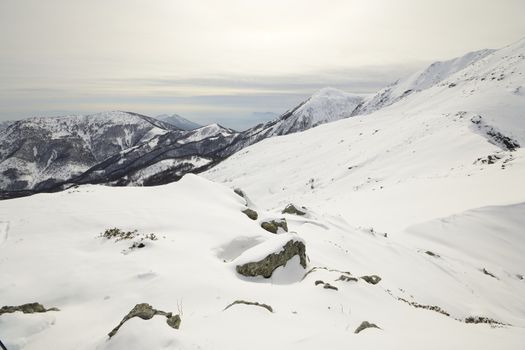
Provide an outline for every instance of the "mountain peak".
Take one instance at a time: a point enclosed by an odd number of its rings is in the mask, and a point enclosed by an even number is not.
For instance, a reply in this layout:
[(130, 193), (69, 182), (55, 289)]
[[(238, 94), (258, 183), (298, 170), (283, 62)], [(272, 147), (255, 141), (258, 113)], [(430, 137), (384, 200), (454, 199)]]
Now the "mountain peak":
[(155, 118), (159, 120), (170, 124), (180, 129), (185, 130), (192, 130), (197, 129), (201, 127), (201, 125), (193, 122), (177, 114), (167, 115), (169, 114), (161, 114)]

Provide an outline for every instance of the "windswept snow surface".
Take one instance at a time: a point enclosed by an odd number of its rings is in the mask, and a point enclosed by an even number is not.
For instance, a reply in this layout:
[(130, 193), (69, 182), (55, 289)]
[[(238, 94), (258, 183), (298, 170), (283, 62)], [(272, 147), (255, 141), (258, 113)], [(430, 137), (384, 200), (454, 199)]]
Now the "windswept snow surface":
[[(359, 348), (440, 349), (521, 349), (525, 338), (525, 284), (518, 276), (523, 273), (523, 204), (507, 207), (493, 207), (466, 213), (416, 226), (393, 238), (365, 229), (355, 228), (339, 216), (309, 210), (308, 218), (286, 215), (291, 233), (273, 236), (241, 212), (246, 202), (229, 188), (194, 175), (187, 175), (177, 183), (150, 188), (85, 186), (59, 193), (47, 194), (0, 202), (0, 216), (10, 218), (9, 239), (0, 246), (0, 299), (3, 305), (15, 305), (37, 301), (48, 307), (59, 307), (60, 311), (37, 314), (12, 313), (0, 316), (1, 337), (8, 349), (219, 349), (317, 349), (328, 344), (335, 349)], [(290, 239), (304, 241), (309, 259), (307, 269), (302, 269), (296, 256), (269, 279), (249, 279), (236, 274), (235, 264), (258, 260), (268, 254), (279, 252), (282, 245)], [(135, 304), (146, 302), (158, 309), (183, 313), (180, 330), (171, 329), (160, 316), (149, 320), (132, 319), (123, 326), (115, 337), (108, 339), (107, 334)], [(104, 230), (113, 227), (157, 235), (157, 241), (146, 240), (144, 248), (130, 249), (131, 240), (116, 241), (98, 237)], [(376, 286), (363, 281), (340, 281), (341, 271), (349, 271), (354, 276), (377, 274), (383, 279)], [(511, 326), (468, 324), (461, 321), (470, 316), (488, 317)], [(269, 304), (274, 312), (255, 306), (239, 305), (223, 310), (236, 299)], [(411, 306), (408, 302), (441, 307), (451, 316)], [(382, 327), (354, 334), (354, 330), (365, 320)], [(255, 207), (261, 218), (283, 217), (278, 211), (265, 211)], [(502, 230), (500, 240), (487, 226), (488, 222)], [(315, 284), (318, 279), (339, 288), (335, 291)], [(512, 259), (503, 260), (499, 248), (503, 248)], [(325, 267), (334, 271), (317, 269), (302, 278), (312, 267)], [(441, 257), (426, 255), (424, 250), (432, 250)], [(494, 274), (497, 278), (483, 274), (483, 268)], [(224, 259), (226, 250), (231, 260)], [(489, 244), (492, 248), (480, 253)]]

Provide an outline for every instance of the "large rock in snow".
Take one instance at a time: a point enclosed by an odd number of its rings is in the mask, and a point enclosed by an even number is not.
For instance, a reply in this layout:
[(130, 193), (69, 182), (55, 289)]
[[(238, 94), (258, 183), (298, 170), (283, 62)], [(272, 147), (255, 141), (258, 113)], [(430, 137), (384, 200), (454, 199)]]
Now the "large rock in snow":
[[(270, 278), (275, 270), (282, 266), (286, 266), (289, 261), (297, 255), (299, 258), (299, 263), (303, 269), (307, 267), (306, 254), (306, 248), (304, 242), (297, 238), (286, 238), (286, 243), (282, 245), (283, 239), (268, 241), (248, 251), (248, 254), (243, 254), (244, 259), (241, 259), (236, 267), (237, 273), (247, 277), (252, 277), (261, 276), (265, 278)], [(261, 254), (264, 250), (264, 248), (273, 248), (273, 252), (269, 253), (261, 259)], [(252, 256), (253, 261), (244, 262), (241, 260), (250, 260)], [(253, 255), (249, 253), (255, 253)]]

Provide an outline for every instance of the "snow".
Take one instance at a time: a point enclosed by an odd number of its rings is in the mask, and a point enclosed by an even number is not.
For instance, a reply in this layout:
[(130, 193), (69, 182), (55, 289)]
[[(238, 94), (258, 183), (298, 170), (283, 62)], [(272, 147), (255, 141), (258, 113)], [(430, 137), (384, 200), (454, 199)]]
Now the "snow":
[(361, 102), (363, 98), (361, 95), (348, 93), (334, 88), (326, 87), (316, 92), (307, 100), (292, 110), (285, 113), (272, 123), (268, 123), (262, 126), (268, 130), (264, 132), (268, 135), (281, 135), (305, 130), (316, 126), (322, 124), (349, 117), (353, 111)]
[[(150, 141), (152, 145), (158, 141), (158, 137), (168, 132), (161, 122), (151, 118), (127, 112), (114, 111), (87, 115), (78, 115), (57, 117), (31, 118), (15, 122), (0, 134), (1, 147), (4, 152), (0, 161), (0, 183), (4, 189), (8, 189), (14, 184), (17, 189), (33, 189), (40, 183), (46, 181), (64, 181), (87, 170), (99, 162), (103, 161), (118, 151), (129, 152), (136, 144)], [(16, 172), (16, 176), (5, 176), (6, 172)], [(16, 187), (17, 183), (26, 185)]]
[(195, 129), (192, 133), (185, 137), (181, 140), (177, 142), (182, 143), (196, 142), (207, 138), (211, 138), (220, 135), (227, 137), (235, 134), (236, 132), (232, 130), (223, 127), (215, 123)]
[(147, 167), (143, 168), (139, 170), (133, 174), (133, 185), (142, 185), (145, 179), (158, 173), (184, 165), (190, 166), (193, 168), (198, 168), (209, 164), (212, 160), (208, 159), (204, 157), (194, 156), (185, 158), (169, 159), (165, 159), (157, 162)]
[[(395, 237), (385, 237), (355, 228), (340, 217), (311, 212), (325, 226), (313, 225), (310, 219), (288, 215), (291, 234), (271, 235), (243, 214), (244, 200), (227, 187), (193, 175), (186, 175), (180, 182), (156, 187), (125, 187), (84, 186), (61, 193), (47, 194), (0, 202), (0, 217), (9, 219), (9, 237), (0, 247), (3, 277), (0, 281), (0, 298), (3, 304), (16, 305), (35, 300), (48, 307), (57, 306), (61, 311), (33, 315), (16, 313), (0, 316), (1, 339), (9, 349), (75, 349), (204, 348), (255, 348), (279, 347), (313, 349), (328, 344), (337, 349), (353, 346), (368, 350), (391, 346), (406, 348), (467, 348), (492, 349), (495, 343), (506, 349), (520, 349), (525, 337), (522, 328), (525, 324), (525, 285), (514, 275), (521, 272), (523, 247), (521, 229), (525, 223), (522, 213), (525, 205), (481, 209), (474, 212), (458, 213), (453, 220), (447, 218), (413, 227)], [(278, 251), (289, 238), (305, 242), (309, 259), (308, 268), (319, 266), (350, 272), (355, 276), (378, 274), (384, 279), (376, 286), (365, 283), (335, 281), (342, 273), (317, 270), (305, 277), (296, 257), (274, 274), (270, 280), (240, 278), (233, 269), (236, 264), (255, 260)], [(134, 305), (145, 301), (158, 309), (183, 313), (180, 330), (171, 329), (158, 315), (151, 320), (131, 319), (110, 341), (106, 335)], [(133, 242), (108, 240), (97, 236), (110, 227), (156, 234), (159, 240), (146, 242), (146, 247), (122, 254)], [(457, 320), (469, 316), (490, 317), (513, 326), (495, 327), (466, 324)], [(438, 305), (451, 314), (449, 318), (436, 312), (415, 308), (394, 298), (401, 297), (423, 304)], [(225, 306), (238, 299), (270, 304), (275, 313), (254, 306), (235, 306), (223, 312)], [(357, 335), (352, 332), (364, 319), (378, 324), (382, 330), (366, 330)], [(486, 222), (502, 224), (505, 240), (498, 240)], [(338, 291), (328, 290), (314, 284), (318, 279), (336, 286)], [(513, 258), (500, 266), (500, 246)], [(431, 249), (442, 256), (438, 259), (422, 253), (421, 249)], [(465, 238), (455, 241), (455, 235), (470, 235), (477, 232), (475, 241)], [(261, 217), (278, 216), (279, 212), (259, 210)], [(497, 275), (497, 280), (480, 272), (483, 267)], [(230, 249), (230, 261), (223, 261), (225, 249)], [(461, 250), (467, 240), (470, 249)]]
[(381, 90), (374, 95), (367, 98), (354, 114), (361, 114), (370, 113), (392, 104), (416, 92), (427, 89), (446, 79), (457, 72), (462, 70), (494, 52), (494, 50), (486, 49), (468, 53), (464, 56), (441, 62), (435, 62), (426, 68), (414, 73), (403, 79), (397, 81), (391, 85)]
[[(485, 124), (524, 145), (525, 137), (523, 114), (525, 99), (514, 91), (525, 84), (525, 46), (520, 42), (487, 55), (455, 73), (376, 112), (339, 120), (299, 133), (270, 138), (237, 153), (201, 176), (187, 174), (179, 182), (155, 187), (111, 187), (87, 185), (57, 193), (0, 201), (0, 307), (36, 301), (61, 310), (39, 314), (5, 314), (0, 316), (0, 336), (8, 349), (193, 349), (318, 349), (325, 346), (336, 349), (522, 349), (525, 342), (525, 240), (522, 232), (525, 225), (525, 150), (506, 150), (473, 122), (480, 115)], [(308, 268), (301, 268), (297, 255), (267, 279), (241, 277), (234, 266), (278, 252), (290, 239), (305, 242)], [(181, 329), (171, 329), (161, 317), (129, 320), (111, 340), (106, 335), (133, 306), (144, 301), (161, 310), (182, 314)], [(113, 227), (142, 234), (155, 233), (157, 240), (144, 240), (145, 248), (131, 250), (132, 241), (102, 239), (99, 234)], [(261, 220), (286, 218), (290, 233), (272, 234), (260, 228)], [(308, 208), (306, 217), (281, 213), (288, 202)], [(251, 305), (236, 305), (224, 311), (235, 299), (270, 304), (275, 312)], [(487, 317), (502, 324), (467, 324), (467, 317)], [(382, 281), (372, 286), (359, 277), (366, 275), (379, 275)], [(248, 206), (259, 213), (259, 220), (251, 220), (241, 212)], [(363, 320), (381, 327), (353, 333)], [(195, 132), (200, 138), (220, 130), (217, 125)], [(251, 200), (244, 199), (231, 189), (240, 187)], [(340, 277), (349, 273), (359, 281), (342, 281)], [(333, 285), (339, 290), (325, 289), (317, 280)], [(500, 157), (492, 164), (481, 161), (489, 156)], [(423, 308), (438, 307), (448, 315)]]
[(311, 125), (316, 125), (341, 119), (349, 116), (353, 110), (361, 101), (362, 97), (358, 95), (347, 93), (337, 89), (327, 87), (320, 90), (313, 94), (307, 102), (297, 109), (295, 113), (299, 115), (299, 120), (311, 119), (310, 120)]

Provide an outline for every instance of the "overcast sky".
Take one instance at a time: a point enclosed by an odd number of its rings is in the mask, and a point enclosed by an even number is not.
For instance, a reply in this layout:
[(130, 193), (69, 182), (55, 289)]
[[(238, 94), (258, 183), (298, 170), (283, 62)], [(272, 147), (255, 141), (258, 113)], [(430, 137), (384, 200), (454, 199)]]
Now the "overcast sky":
[(149, 115), (177, 113), (201, 123), (217, 121), (240, 130), (252, 123), (249, 116), (253, 112), (285, 112), (320, 87), (331, 86), (358, 93), (369, 93), (398, 78), (433, 61), (451, 58), (476, 49), (502, 47), (525, 36), (525, 0), (219, 0), (0, 0), (0, 120), (16, 119), (34, 115), (59, 115), (69, 113), (89, 113), (107, 110), (128, 110)]

